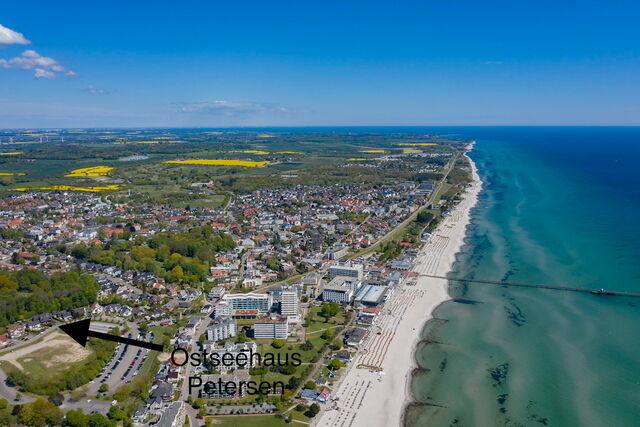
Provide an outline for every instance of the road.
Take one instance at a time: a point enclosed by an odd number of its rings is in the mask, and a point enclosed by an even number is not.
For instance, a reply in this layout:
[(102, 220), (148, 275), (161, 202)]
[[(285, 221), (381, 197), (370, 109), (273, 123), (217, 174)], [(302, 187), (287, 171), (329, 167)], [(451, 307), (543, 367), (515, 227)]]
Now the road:
[[(183, 379), (179, 399), (185, 402), (185, 406), (186, 414), (192, 427), (196, 427), (200, 425), (200, 423), (197, 419), (198, 410), (197, 410), (187, 403), (189, 395), (188, 379), (191, 375), (192, 371), (192, 366), (188, 363), (184, 368), (182, 379)], [(192, 344), (188, 350), (191, 351), (198, 345), (198, 338), (203, 334), (204, 334), (212, 319), (209, 315), (205, 315), (201, 320), (195, 331), (191, 336), (193, 337)], [(205, 297), (204, 304), (208, 304), (210, 303)]]

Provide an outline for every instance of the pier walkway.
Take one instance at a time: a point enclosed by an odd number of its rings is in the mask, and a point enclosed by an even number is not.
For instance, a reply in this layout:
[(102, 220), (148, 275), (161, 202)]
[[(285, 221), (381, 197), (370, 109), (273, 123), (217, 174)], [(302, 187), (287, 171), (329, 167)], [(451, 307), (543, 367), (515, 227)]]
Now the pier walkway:
[(504, 286), (514, 286), (521, 287), (538, 288), (555, 290), (588, 293), (596, 295), (611, 296), (640, 297), (640, 293), (613, 291), (602, 289), (595, 289), (574, 287), (526, 283), (519, 282), (501, 281), (483, 280), (477, 279), (455, 278), (426, 274), (419, 274), (419, 276), (461, 282), (479, 284), (486, 284)]

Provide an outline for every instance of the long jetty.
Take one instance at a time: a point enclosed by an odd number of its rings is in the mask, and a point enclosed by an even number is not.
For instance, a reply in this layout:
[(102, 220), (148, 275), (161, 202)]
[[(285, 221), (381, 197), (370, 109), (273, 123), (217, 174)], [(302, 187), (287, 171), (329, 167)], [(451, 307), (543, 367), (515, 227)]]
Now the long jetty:
[(548, 289), (555, 290), (588, 293), (596, 295), (609, 296), (640, 297), (640, 293), (613, 291), (602, 289), (596, 289), (562, 286), (516, 282), (486, 280), (476, 279), (460, 278), (423, 274), (419, 274), (418, 277), (426, 277), (446, 280), (480, 284), (487, 284), (503, 286), (511, 286)]

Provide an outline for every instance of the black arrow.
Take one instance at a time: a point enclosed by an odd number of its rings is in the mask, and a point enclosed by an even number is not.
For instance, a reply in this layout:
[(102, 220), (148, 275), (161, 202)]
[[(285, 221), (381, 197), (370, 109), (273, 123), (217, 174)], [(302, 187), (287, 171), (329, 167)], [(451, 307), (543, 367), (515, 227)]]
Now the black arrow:
[(91, 319), (86, 319), (75, 322), (62, 325), (59, 328), (84, 347), (86, 344), (88, 337), (92, 337), (136, 346), (158, 351), (163, 351), (163, 346), (160, 344), (156, 344), (104, 333), (89, 330)]

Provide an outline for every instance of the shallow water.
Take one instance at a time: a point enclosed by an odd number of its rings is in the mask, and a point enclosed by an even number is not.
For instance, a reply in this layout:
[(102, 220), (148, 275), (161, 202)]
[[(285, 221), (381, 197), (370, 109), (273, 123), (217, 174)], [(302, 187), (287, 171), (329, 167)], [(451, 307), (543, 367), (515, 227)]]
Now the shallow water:
[[(423, 369), (415, 372), (412, 387), (416, 402), (406, 411), (406, 425), (448, 426), (535, 425), (577, 426), (634, 426), (640, 424), (640, 299), (488, 285), (467, 285), (451, 282), (450, 293), (477, 302), (473, 304), (445, 303), (436, 310), (435, 317), (442, 320), (431, 322), (422, 333), (425, 340), (418, 348), (416, 358)], [(467, 242), (455, 266), (455, 276), (640, 292), (640, 128), (469, 128), (458, 132), (478, 141), (471, 155), (485, 184), (469, 228)]]

